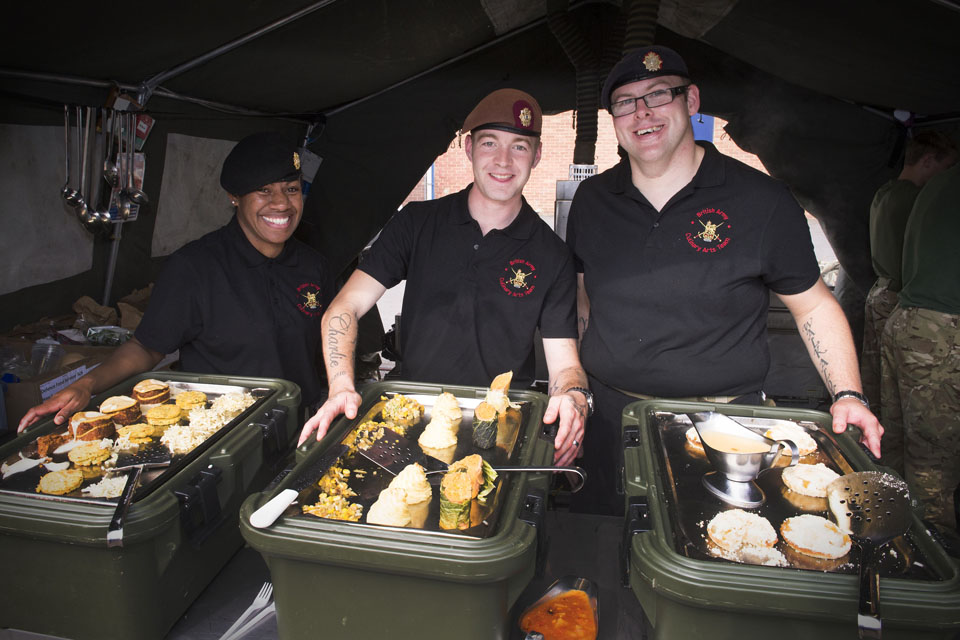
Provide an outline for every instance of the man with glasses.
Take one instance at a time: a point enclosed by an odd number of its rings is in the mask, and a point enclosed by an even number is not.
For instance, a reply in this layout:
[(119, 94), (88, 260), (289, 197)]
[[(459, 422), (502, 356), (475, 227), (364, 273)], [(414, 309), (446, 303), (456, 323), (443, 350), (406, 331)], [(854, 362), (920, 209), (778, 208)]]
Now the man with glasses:
[(767, 343), (766, 322), (770, 290), (780, 297), (792, 314), (813, 361), (833, 398), (833, 429), (840, 433), (849, 423), (861, 426), (866, 443), (877, 456), (882, 429), (863, 398), (852, 334), (840, 307), (822, 281), (803, 212), (783, 184), (717, 151), (710, 143), (695, 142), (690, 117), (699, 111), (700, 95), (681, 56), (667, 47), (651, 46), (627, 54), (612, 70), (602, 89), (601, 102), (611, 113), (618, 142), (627, 155), (620, 164), (581, 183), (572, 204), (566, 234), (578, 268), (578, 318), (581, 340), (581, 358), (595, 396), (595, 414), (589, 421), (583, 459), (590, 481), (574, 498), (573, 509), (604, 513), (619, 513), (624, 500), (616, 495), (622, 409), (638, 399), (661, 398), (761, 404), (765, 398), (762, 388), (770, 360)]

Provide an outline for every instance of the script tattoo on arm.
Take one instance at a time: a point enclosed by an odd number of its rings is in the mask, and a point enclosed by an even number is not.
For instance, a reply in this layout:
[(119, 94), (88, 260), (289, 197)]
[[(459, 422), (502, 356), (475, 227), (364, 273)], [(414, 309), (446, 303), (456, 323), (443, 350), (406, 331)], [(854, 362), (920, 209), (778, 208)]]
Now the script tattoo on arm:
[(349, 313), (342, 313), (330, 319), (327, 330), (327, 338), (328, 356), (332, 367), (339, 367), (345, 359), (352, 358), (355, 347), (356, 339), (351, 339), (348, 334), (348, 330), (352, 327), (355, 318)]
[(812, 321), (808, 319), (802, 326), (803, 334), (804, 339), (808, 342), (817, 360), (816, 365), (820, 372), (829, 393), (832, 395), (835, 391), (833, 382), (829, 372), (829, 362), (826, 358), (827, 349), (823, 346), (821, 341), (817, 337), (812, 325)]

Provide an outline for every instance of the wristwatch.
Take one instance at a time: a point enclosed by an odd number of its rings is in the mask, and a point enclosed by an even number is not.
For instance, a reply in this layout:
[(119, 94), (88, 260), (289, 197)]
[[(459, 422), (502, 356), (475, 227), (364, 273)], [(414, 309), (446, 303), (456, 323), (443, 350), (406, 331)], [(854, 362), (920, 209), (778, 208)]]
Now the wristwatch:
[(563, 393), (566, 393), (572, 391), (580, 392), (586, 399), (588, 409), (587, 410), (587, 417), (592, 416), (594, 412), (594, 397), (592, 392), (586, 388), (575, 386), (566, 389)]
[(852, 390), (843, 390), (834, 394), (832, 399), (834, 403), (843, 398), (848, 397), (854, 398), (863, 404), (868, 409), (870, 409), (869, 401), (866, 396), (859, 392)]

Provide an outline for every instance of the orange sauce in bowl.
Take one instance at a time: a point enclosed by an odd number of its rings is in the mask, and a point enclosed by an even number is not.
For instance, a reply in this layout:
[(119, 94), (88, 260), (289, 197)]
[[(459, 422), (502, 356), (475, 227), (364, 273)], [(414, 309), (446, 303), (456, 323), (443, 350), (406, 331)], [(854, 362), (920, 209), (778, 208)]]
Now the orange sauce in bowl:
[(524, 614), (520, 621), (520, 627), (525, 632), (536, 631), (542, 633), (545, 640), (596, 640), (597, 630), (594, 612), (587, 594), (582, 591), (574, 589), (562, 593), (542, 603)]
[(764, 442), (745, 437), (738, 436), (720, 432), (710, 432), (702, 434), (702, 441), (715, 450), (720, 452), (733, 453), (768, 453), (771, 449), (770, 445)]

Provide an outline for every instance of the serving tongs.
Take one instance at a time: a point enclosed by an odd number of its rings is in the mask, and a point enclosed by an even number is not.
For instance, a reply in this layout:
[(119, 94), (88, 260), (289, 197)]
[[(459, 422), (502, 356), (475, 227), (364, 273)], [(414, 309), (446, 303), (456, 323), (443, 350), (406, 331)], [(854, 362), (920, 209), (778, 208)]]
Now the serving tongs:
[(858, 631), (860, 639), (877, 640), (881, 638), (882, 623), (879, 608), (879, 576), (874, 565), (874, 560), (879, 557), (879, 549), (909, 529), (909, 495), (906, 483), (892, 475), (876, 471), (864, 471), (845, 475), (833, 481), (827, 488), (829, 508), (839, 528), (856, 540), (860, 548)]
[[(358, 448), (359, 453), (394, 476), (398, 475), (406, 466), (417, 462), (423, 467), (431, 483), (438, 484), (450, 467), (447, 463), (424, 453), (421, 448), (391, 429), (385, 427), (382, 434), (368, 449)], [(575, 466), (524, 466), (502, 465), (492, 467), (497, 473), (510, 472), (546, 472), (553, 473), (564, 472), (578, 476), (579, 482), (571, 482), (571, 492), (576, 493), (581, 489), (586, 480), (586, 473), (582, 468)]]
[(155, 443), (151, 445), (141, 445), (136, 452), (121, 452), (114, 467), (109, 472), (114, 473), (127, 471), (127, 479), (108, 528), (107, 541), (107, 547), (123, 547), (123, 524), (142, 474), (145, 469), (165, 467), (171, 465), (171, 453), (167, 447)]

